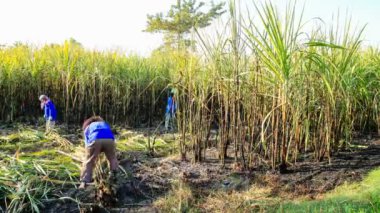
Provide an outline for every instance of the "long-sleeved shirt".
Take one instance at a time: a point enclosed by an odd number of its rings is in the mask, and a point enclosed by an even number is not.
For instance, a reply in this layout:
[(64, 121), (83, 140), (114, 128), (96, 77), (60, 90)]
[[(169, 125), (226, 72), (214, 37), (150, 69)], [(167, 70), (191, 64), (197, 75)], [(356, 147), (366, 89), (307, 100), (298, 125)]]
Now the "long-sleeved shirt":
[(114, 140), (115, 139), (110, 127), (107, 123), (103, 121), (98, 121), (100, 122), (94, 122), (92, 123), (85, 129), (84, 134), (85, 143), (86, 147), (92, 145), (95, 140), (100, 139), (110, 139)]
[(166, 109), (166, 113), (174, 114), (176, 110), (176, 104), (174, 99), (172, 98), (174, 97), (169, 97), (167, 103)]
[(57, 118), (57, 114), (56, 109), (54, 103), (50, 100), (49, 100), (45, 103), (44, 108), (44, 118), (47, 120), (55, 121)]

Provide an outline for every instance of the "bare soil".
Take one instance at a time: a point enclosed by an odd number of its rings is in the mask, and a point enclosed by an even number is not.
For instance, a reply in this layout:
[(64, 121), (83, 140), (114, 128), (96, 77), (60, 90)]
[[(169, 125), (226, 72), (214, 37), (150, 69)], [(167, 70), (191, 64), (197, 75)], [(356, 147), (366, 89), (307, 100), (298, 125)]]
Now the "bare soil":
[[(125, 169), (132, 171), (133, 179), (128, 181), (120, 186), (119, 201), (113, 208), (107, 208), (112, 212), (155, 212), (159, 211), (150, 205), (158, 198), (165, 195), (171, 188), (171, 184), (176, 180), (180, 180), (185, 182), (191, 187), (194, 197), (204, 197), (215, 191), (236, 191), (247, 190), (254, 184), (258, 184), (264, 187), (268, 186), (272, 188), (271, 196), (287, 199), (302, 197), (308, 197), (313, 199), (340, 185), (345, 182), (353, 182), (362, 180), (367, 173), (380, 165), (380, 140), (376, 139), (371, 139), (365, 143), (369, 146), (365, 148), (358, 148), (342, 152), (332, 156), (331, 163), (325, 162), (316, 162), (312, 160), (310, 156), (305, 156), (302, 162), (298, 162), (289, 168), (289, 172), (285, 174), (281, 174), (276, 171), (267, 171), (260, 169), (248, 171), (236, 171), (232, 159), (228, 160), (225, 167), (221, 167), (217, 159), (208, 159), (204, 162), (200, 164), (194, 164), (189, 161), (181, 161), (174, 157), (151, 158), (142, 153), (136, 152), (128, 153), (134, 161), (129, 159), (121, 159), (122, 164)], [(216, 151), (214, 150), (207, 150), (210, 152)]]
[[(194, 196), (199, 197), (206, 196), (215, 191), (236, 191), (247, 190), (254, 184), (272, 188), (271, 196), (275, 197), (286, 198), (308, 197), (313, 199), (345, 182), (360, 181), (371, 170), (380, 165), (380, 137), (369, 137), (365, 136), (354, 140), (355, 142), (350, 150), (340, 152), (332, 156), (331, 161), (315, 162), (310, 154), (303, 155), (297, 162), (290, 166), (289, 170), (285, 175), (275, 171), (258, 168), (247, 171), (242, 171), (233, 163), (233, 159), (227, 159), (225, 167), (221, 167), (217, 158), (217, 150), (213, 148), (206, 151), (207, 155), (204, 162), (195, 164), (189, 161), (181, 161), (176, 156), (162, 157), (153, 157), (142, 151), (127, 151), (119, 154), (120, 165), (130, 174), (127, 178), (124, 174), (119, 174), (116, 181), (113, 185), (115, 192), (110, 202), (99, 202), (99, 192), (95, 186), (88, 186), (84, 191), (70, 187), (64, 187), (56, 190), (56, 194), (63, 198), (45, 204), (44, 212), (159, 212), (152, 204), (156, 199), (166, 195), (171, 188), (174, 181), (180, 180), (185, 182), (190, 186)], [(79, 140), (76, 132), (65, 136), (72, 140)]]

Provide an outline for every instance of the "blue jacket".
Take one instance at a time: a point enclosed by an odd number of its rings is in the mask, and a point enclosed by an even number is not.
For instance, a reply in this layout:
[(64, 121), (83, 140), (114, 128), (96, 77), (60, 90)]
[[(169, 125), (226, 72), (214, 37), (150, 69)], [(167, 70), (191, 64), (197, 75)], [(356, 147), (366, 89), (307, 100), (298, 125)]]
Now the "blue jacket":
[(94, 122), (89, 125), (85, 130), (84, 133), (85, 145), (88, 146), (92, 144), (95, 140), (100, 139), (115, 139), (110, 127), (107, 123), (103, 121), (98, 121), (100, 122)]
[(176, 110), (176, 104), (172, 97), (169, 97), (167, 103), (166, 109), (166, 113), (169, 113), (174, 114)]
[(57, 118), (57, 114), (56, 109), (54, 103), (50, 100), (48, 100), (44, 106), (44, 118), (47, 120), (55, 121)]

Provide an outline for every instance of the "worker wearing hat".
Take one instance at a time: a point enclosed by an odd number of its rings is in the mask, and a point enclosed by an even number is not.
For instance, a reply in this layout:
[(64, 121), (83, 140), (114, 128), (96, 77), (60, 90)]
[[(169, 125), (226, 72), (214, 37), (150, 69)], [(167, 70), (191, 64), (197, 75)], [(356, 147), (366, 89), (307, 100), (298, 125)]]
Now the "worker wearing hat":
[(175, 113), (177, 109), (177, 103), (175, 97), (175, 91), (176, 90), (172, 89), (169, 94), (166, 107), (165, 114), (165, 128), (166, 132), (167, 132), (174, 129), (174, 125)]
[(116, 157), (116, 147), (115, 138), (112, 132), (110, 127), (101, 117), (97, 116), (93, 116), (84, 121), (83, 125), (84, 137), (86, 152), (86, 158), (83, 164), (81, 173), (80, 177), (81, 181), (79, 188), (84, 189), (88, 183), (92, 182), (92, 175), (97, 159), (101, 152), (104, 152), (109, 162), (110, 170), (110, 176), (111, 180), (115, 180), (118, 167), (118, 161)]
[(57, 114), (56, 109), (54, 103), (50, 100), (48, 96), (44, 95), (40, 95), (39, 99), (41, 103), (41, 109), (44, 110), (44, 117), (46, 121), (46, 133), (50, 132), (54, 127), (55, 126), (55, 122), (57, 118)]

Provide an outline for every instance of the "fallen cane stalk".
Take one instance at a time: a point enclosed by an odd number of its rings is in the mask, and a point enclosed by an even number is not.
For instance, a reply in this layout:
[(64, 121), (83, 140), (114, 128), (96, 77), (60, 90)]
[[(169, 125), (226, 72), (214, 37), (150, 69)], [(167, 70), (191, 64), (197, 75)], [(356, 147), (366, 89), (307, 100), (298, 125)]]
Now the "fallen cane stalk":
[(59, 153), (63, 155), (67, 156), (71, 158), (75, 161), (82, 163), (85, 162), (83, 160), (71, 155), (60, 150), (57, 150), (57, 153)]

